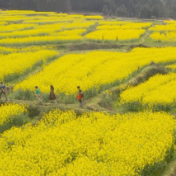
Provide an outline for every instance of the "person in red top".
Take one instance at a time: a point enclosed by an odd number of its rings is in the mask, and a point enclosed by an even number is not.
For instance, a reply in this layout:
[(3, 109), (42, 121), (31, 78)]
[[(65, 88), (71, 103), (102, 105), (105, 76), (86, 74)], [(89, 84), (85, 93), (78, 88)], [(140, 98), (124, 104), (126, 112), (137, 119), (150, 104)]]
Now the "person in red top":
[(77, 86), (78, 92), (77, 99), (80, 103), (80, 107), (83, 107), (83, 101), (82, 103), (83, 94), (81, 88), (80, 90), (80, 86)]

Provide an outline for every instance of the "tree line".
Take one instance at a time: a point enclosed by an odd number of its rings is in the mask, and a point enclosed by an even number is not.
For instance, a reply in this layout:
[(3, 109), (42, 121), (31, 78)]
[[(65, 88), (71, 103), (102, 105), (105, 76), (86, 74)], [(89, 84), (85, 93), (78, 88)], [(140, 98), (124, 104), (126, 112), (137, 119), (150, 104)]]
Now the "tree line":
[(104, 16), (112, 16), (127, 17), (150, 18), (176, 18), (176, 0), (0, 0), (0, 8), (3, 9), (10, 9), (25, 10), (46, 11), (67, 12), (67, 13), (72, 12), (102, 12)]

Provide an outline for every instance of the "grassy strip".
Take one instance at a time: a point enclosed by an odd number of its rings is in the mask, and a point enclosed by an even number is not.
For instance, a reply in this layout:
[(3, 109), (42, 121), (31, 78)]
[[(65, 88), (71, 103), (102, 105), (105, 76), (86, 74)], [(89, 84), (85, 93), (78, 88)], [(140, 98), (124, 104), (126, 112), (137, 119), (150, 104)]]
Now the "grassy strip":
[(122, 40), (118, 40), (118, 38), (115, 40), (100, 40), (96, 39), (98, 40), (90, 39), (85, 39), (87, 42), (98, 43), (115, 44), (129, 44), (127, 45), (132, 44), (136, 44), (134, 43), (139, 44), (140, 38), (138, 39)]
[(167, 152), (166, 156), (163, 161), (156, 163), (153, 165), (145, 166), (144, 170), (140, 172), (140, 176), (147, 176), (145, 175), (150, 176), (154, 176), (158, 175), (159, 176), (158, 173), (159, 175), (161, 171), (165, 168), (166, 168), (167, 164), (171, 161), (174, 156), (174, 146), (171, 146), (173, 147), (169, 150)]
[(0, 126), (0, 133), (2, 133), (7, 130), (8, 130), (12, 127), (17, 126), (15, 127), (19, 127), (29, 122), (30, 122), (29, 117), (27, 116), (22, 116), (21, 114), (21, 116), (13, 118), (10, 118), (8, 123), (4, 123), (4, 124)]
[(158, 104), (152, 105), (144, 104), (140, 103), (142, 102), (136, 101), (135, 102), (125, 103), (122, 105), (120, 105), (126, 109), (126, 110), (131, 111), (141, 111), (147, 109), (149, 109), (155, 111), (164, 111), (168, 112), (172, 110), (174, 108), (176, 108), (176, 104), (165, 104), (167, 105)]
[[(84, 40), (83, 39), (67, 40), (52, 40), (46, 39), (41, 41), (39, 40), (28, 41), (26, 37), (26, 40), (27, 41), (22, 42), (18, 41), (11, 43), (10, 42), (8, 43), (2, 42), (4, 43), (0, 43), (0, 46), (13, 46), (17, 47), (16, 46), (20, 47), (21, 45), (21, 47), (35, 45), (43, 45), (58, 44), (73, 43), (80, 43)], [(51, 36), (46, 36), (49, 37)], [(21, 38), (24, 39), (25, 39), (25, 38)], [(16, 38), (15, 40), (17, 40)]]
[(86, 32), (85, 32), (81, 35), (84, 36), (93, 31), (96, 30), (96, 26), (97, 27), (99, 23), (97, 21), (94, 25), (89, 27)]
[(152, 175), (155, 176), (175, 176), (176, 174), (176, 150), (174, 150), (173, 158), (172, 159), (170, 163), (168, 163), (168, 164), (163, 171), (162, 169), (158, 174)]
[(149, 37), (147, 37), (144, 42), (144, 45), (152, 47), (161, 47), (172, 46), (176, 46), (176, 40), (175, 42), (171, 42), (159, 41), (155, 41), (153, 40)]
[[(117, 86), (126, 82), (130, 82), (128, 84), (133, 86), (137, 85), (142, 82), (148, 79), (157, 73), (166, 73), (166, 70), (163, 68), (155, 64), (147, 67), (145, 66), (141, 68), (138, 68), (138, 70), (134, 72), (127, 78), (125, 78), (121, 81), (117, 80), (110, 84), (106, 84), (102, 85), (97, 89), (98, 88), (94, 87), (84, 92), (84, 97), (85, 99), (89, 99), (96, 96), (102, 92), (111, 88)], [(30, 100), (30, 101), (35, 99), (35, 95), (33, 91), (18, 89), (13, 95), (14, 99), (19, 100)], [(77, 95), (65, 95), (64, 93), (60, 93), (58, 94), (57, 95), (57, 100), (62, 103), (67, 104), (74, 103), (77, 101), (76, 96)], [(49, 94), (43, 93), (41, 93), (44, 103), (49, 101)], [(108, 102), (111, 102), (111, 99), (108, 95), (108, 98), (104, 97), (104, 100)], [(115, 97), (117, 96), (113, 94), (112, 96)], [(113, 92), (116, 94), (116, 91)], [(134, 78), (135, 76), (135, 80)]]
[(1, 126), (0, 124), (0, 133), (2, 133), (7, 130), (8, 130), (12, 127), (17, 126), (15, 127), (19, 127), (29, 122), (30, 122), (30, 120), (28, 116), (28, 114), (23, 113), (20, 115), (16, 115), (9, 117), (8, 121), (4, 122)]

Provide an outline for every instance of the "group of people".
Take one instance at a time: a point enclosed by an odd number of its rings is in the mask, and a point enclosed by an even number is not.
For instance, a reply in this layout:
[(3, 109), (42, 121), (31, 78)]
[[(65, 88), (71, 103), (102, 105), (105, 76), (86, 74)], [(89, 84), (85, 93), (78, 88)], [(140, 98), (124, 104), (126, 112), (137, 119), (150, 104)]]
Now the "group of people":
[[(82, 91), (80, 87), (81, 86), (77, 86), (78, 91), (77, 100), (79, 101), (80, 105), (80, 107), (83, 107), (83, 100), (82, 102), (83, 95)], [(54, 88), (52, 84), (50, 87), (50, 91), (49, 100), (55, 100), (56, 102), (56, 96), (54, 92)], [(40, 91), (38, 86), (36, 86), (35, 85), (36, 93), (37, 100), (42, 102), (42, 99)]]
[[(80, 86), (77, 86), (78, 91), (77, 98), (78, 102), (79, 100), (80, 106), (81, 107), (83, 107), (83, 103), (82, 98), (83, 100), (83, 94), (81, 89)], [(8, 98), (7, 100), (6, 90), (6, 87), (3, 82), (1, 82), (0, 91), (0, 98), (1, 100), (1, 96), (3, 93), (6, 99), (7, 102)], [(50, 87), (50, 91), (49, 100), (55, 100), (56, 103), (56, 96), (54, 92), (54, 87), (52, 84)], [(36, 96), (38, 101), (42, 102), (42, 97), (38, 86), (35, 86), (36, 92), (35, 90)]]
[[(54, 88), (52, 84), (50, 87), (50, 91), (49, 100), (56, 100), (56, 95), (55, 97)], [(38, 101), (42, 101), (42, 99), (40, 91), (38, 86), (35, 86), (36, 92), (35, 90), (36, 96)]]

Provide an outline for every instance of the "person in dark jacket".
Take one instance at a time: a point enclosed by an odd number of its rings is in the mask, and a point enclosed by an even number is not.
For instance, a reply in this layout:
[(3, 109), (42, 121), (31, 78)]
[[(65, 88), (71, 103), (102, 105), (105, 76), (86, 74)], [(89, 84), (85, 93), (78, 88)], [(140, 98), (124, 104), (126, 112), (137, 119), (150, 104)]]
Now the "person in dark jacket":
[(1, 98), (1, 96), (3, 93), (6, 99), (7, 102), (6, 90), (6, 86), (2, 83), (4, 82), (1, 82), (0, 90), (1, 88), (0, 96), (0, 100)]

